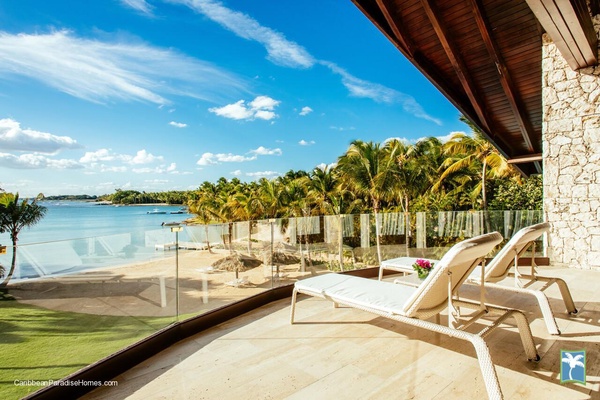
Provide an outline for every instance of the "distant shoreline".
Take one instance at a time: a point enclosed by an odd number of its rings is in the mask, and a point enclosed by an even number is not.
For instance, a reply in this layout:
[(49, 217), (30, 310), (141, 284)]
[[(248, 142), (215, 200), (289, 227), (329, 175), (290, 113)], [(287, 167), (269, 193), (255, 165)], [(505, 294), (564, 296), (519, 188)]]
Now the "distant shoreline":
[[(118, 207), (125, 206), (129, 207), (130, 206), (177, 206), (181, 207), (185, 205), (182, 204), (178, 204), (158, 203), (146, 203), (126, 204), (118, 204), (120, 203), (115, 204), (111, 202), (98, 202), (99, 204), (97, 205), (110, 205)], [(99, 203), (104, 203), (102, 204)]]
[(95, 203), (95, 205), (104, 206), (115, 206), (119, 207), (124, 206), (165, 206), (184, 207), (184, 204), (179, 204), (157, 203), (145, 203), (125, 204), (113, 203), (109, 201), (85, 200), (71, 199), (53, 200), (55, 199), (45, 199), (40, 201), (49, 202), (76, 202)]

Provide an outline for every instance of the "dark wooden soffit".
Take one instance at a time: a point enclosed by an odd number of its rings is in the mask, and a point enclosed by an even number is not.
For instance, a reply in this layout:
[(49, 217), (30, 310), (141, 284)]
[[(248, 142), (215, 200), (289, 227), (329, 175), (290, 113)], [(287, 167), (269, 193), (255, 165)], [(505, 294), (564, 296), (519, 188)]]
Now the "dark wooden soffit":
[(526, 175), (542, 172), (540, 160), (542, 131), (541, 67), (542, 55), (541, 26), (525, 0), (352, 0), (356, 5), (406, 57), (417, 68), (469, 119), (474, 123), (509, 160), (515, 160), (513, 165)]
[[(528, 4), (562, 55), (573, 70), (592, 66), (598, 64), (597, 51), (597, 39), (586, 0), (526, 0)], [(597, 12), (598, 3), (593, 1), (592, 8)]]

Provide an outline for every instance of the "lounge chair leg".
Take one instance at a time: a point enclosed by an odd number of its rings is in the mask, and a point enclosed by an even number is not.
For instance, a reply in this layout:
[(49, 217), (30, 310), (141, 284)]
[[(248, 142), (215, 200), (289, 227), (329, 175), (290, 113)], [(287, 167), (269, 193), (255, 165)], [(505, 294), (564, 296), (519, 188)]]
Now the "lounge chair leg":
[(578, 312), (577, 308), (576, 308), (569, 289), (565, 281), (559, 278), (555, 278), (556, 283), (559, 288), (564, 302), (568, 313), (574, 315), (576, 315)]
[(497, 287), (503, 290), (510, 291), (523, 294), (529, 294), (535, 297), (537, 300), (548, 331), (552, 335), (560, 335), (560, 331), (557, 324), (555, 319), (547, 297), (542, 291), (530, 289), (519, 288), (515, 288), (508, 286), (504, 286), (493, 284), (487, 284), (486, 282), (486, 286), (491, 287)]
[(503, 395), (500, 386), (497, 374), (486, 343), (480, 336), (471, 335), (467, 338), (474, 346), (488, 395), (489, 399), (503, 399)]
[(524, 313), (518, 310), (512, 310), (512, 314), (517, 324), (517, 326), (526, 355), (529, 361), (539, 361), (540, 357), (538, 353), (535, 345), (530, 327), (527, 319)]
[(297, 296), (297, 291), (295, 288), (293, 291), (291, 303), (291, 307), (290, 324), (294, 324), (295, 308)]
[(378, 280), (381, 281), (383, 276), (383, 269), (380, 265), (379, 270)]
[(541, 310), (543, 315), (544, 320), (546, 324), (548, 332), (552, 335), (560, 335), (560, 331), (557, 324), (555, 319), (547, 297), (543, 292), (534, 290), (528, 292), (535, 296), (538, 301)]

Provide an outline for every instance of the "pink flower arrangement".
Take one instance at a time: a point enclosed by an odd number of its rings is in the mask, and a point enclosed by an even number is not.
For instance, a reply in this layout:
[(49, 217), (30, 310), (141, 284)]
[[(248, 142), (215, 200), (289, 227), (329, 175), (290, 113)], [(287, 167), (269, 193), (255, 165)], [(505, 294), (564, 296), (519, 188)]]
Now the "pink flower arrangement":
[(421, 259), (417, 259), (415, 263), (412, 265), (414, 270), (417, 272), (419, 278), (423, 278), (427, 277), (429, 273), (433, 268), (434, 264), (429, 261), (430, 260)]

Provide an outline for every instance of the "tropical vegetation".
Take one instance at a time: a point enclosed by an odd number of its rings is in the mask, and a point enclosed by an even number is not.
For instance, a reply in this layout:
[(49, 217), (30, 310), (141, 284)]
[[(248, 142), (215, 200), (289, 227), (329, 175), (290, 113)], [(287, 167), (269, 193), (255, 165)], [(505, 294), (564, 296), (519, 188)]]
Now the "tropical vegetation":
[(13, 247), (11, 266), (7, 275), (5, 267), (0, 265), (0, 278), (4, 278), (0, 283), (0, 289), (6, 288), (13, 274), (16, 267), (16, 260), (18, 236), (22, 229), (36, 224), (43, 218), (46, 212), (46, 208), (38, 204), (35, 200), (31, 202), (26, 199), (19, 199), (19, 194), (5, 193), (0, 193), (0, 233), (9, 232)]
[(243, 182), (236, 178), (229, 180), (221, 178), (215, 183), (205, 182), (189, 193), (187, 203), (200, 223), (243, 221), (273, 218), (360, 213), (471, 210), (512, 209), (541, 209), (542, 191), (541, 176), (523, 177), (480, 135), (471, 136), (458, 133), (445, 143), (431, 137), (411, 144), (393, 140), (383, 143), (353, 141), (346, 152), (340, 156), (334, 165), (317, 167), (309, 172), (292, 170), (274, 179), (261, 178), (258, 182)]

